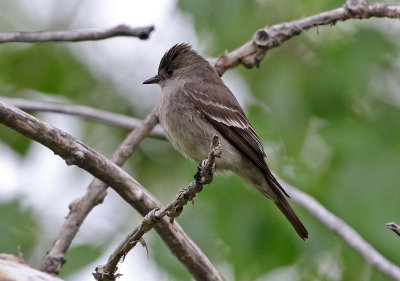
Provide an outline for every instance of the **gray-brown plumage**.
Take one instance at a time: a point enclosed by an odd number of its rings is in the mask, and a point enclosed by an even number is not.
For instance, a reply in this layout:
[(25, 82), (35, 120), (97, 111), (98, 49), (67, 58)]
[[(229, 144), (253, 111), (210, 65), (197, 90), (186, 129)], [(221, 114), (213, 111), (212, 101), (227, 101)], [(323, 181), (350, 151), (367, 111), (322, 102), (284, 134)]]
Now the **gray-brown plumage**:
[(223, 156), (216, 161), (216, 166), (219, 171), (231, 171), (237, 174), (253, 185), (263, 194), (274, 201), (293, 226), (300, 237), (305, 240), (309, 234), (284, 196), (290, 197), (272, 174), (266, 162), (263, 146), (256, 133), (250, 124), (244, 112), (234, 96), (225, 85), (213, 67), (187, 44), (176, 44), (161, 59), (157, 75), (145, 81), (144, 84), (157, 83), (161, 85), (163, 93), (160, 108), (160, 123), (173, 147), (186, 157), (198, 162), (208, 156), (210, 140), (215, 135), (219, 135), (222, 146)]

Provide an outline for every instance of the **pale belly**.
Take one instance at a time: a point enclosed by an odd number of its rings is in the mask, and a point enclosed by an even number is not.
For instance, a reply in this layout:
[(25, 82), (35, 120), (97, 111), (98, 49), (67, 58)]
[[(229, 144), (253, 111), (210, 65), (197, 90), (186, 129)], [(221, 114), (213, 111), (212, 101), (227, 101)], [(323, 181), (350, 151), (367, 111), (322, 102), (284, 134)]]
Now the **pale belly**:
[(167, 113), (160, 117), (160, 123), (163, 128), (167, 138), (175, 149), (187, 158), (192, 160), (198, 162), (207, 157), (213, 136), (212, 129), (201, 119), (200, 115), (194, 116), (186, 110), (181, 110), (179, 115), (171, 114)]

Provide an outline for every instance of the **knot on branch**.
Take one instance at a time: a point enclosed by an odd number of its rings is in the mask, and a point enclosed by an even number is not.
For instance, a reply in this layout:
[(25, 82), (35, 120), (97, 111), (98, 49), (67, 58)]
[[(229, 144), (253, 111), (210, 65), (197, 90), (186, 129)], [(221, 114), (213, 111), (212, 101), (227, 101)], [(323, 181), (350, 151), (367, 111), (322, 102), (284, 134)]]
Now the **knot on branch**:
[(106, 267), (107, 266), (99, 266), (95, 268), (95, 272), (92, 273), (93, 277), (97, 280), (108, 281), (114, 281), (118, 278), (122, 276), (122, 274), (110, 272)]
[(130, 36), (133, 35), (137, 37), (142, 40), (145, 40), (149, 38), (150, 34), (154, 29), (154, 27), (153, 25), (142, 27), (137, 28), (133, 28), (127, 25), (123, 24), (120, 24), (114, 28), (114, 32), (119, 35), (126, 35)]
[(49, 256), (51, 255), (46, 255), (40, 267), (40, 270), (50, 274), (53, 274), (58, 275), (62, 267), (66, 262), (63, 255), (61, 254), (59, 255), (55, 255)]
[(154, 224), (158, 223), (161, 219), (161, 218), (157, 213), (159, 210), (159, 208), (156, 208), (151, 211), (144, 217), (142, 221), (141, 230), (144, 232), (148, 232), (149, 230), (153, 228)]
[(259, 48), (265, 51), (266, 53), (266, 49), (268, 49), (279, 46), (285, 41), (292, 37), (301, 33), (304, 31), (299, 25), (295, 24), (284, 23), (279, 25), (279, 27), (273, 26), (267, 29), (259, 29), (253, 36), (253, 43)]
[(76, 150), (70, 155), (64, 159), (66, 164), (69, 166), (73, 165), (77, 165), (81, 164), (84, 160), (85, 159), (85, 155), (83, 151), (79, 150)]
[(398, 235), (400, 236), (400, 226), (393, 222), (390, 222), (386, 224), (387, 227), (393, 231)]
[(368, 5), (366, 1), (364, 0), (347, 0), (344, 6), (344, 7), (349, 15), (354, 18), (363, 18), (367, 17), (368, 7)]
[(266, 29), (260, 29), (254, 34), (253, 39), (254, 43), (258, 46), (261, 47), (265, 47), (268, 45), (268, 41), (270, 38), (270, 36)]

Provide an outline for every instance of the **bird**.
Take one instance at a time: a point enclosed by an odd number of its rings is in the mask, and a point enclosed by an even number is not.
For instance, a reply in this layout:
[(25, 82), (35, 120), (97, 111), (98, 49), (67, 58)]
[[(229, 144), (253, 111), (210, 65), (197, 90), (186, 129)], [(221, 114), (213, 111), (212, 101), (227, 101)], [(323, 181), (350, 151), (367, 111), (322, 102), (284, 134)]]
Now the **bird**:
[(251, 125), (244, 111), (235, 97), (216, 71), (205, 58), (200, 55), (188, 43), (179, 43), (170, 48), (163, 56), (160, 62), (157, 75), (144, 81), (143, 84), (160, 84), (162, 91), (159, 113), (159, 120), (167, 138), (174, 148), (184, 156), (198, 163), (208, 155), (210, 142), (215, 135), (219, 136), (222, 149), (222, 157), (217, 159), (215, 163), (218, 172), (230, 171), (236, 174), (252, 185), (265, 196), (273, 201), (290, 222), (299, 236), (304, 240), (308, 239), (308, 232), (287, 200), (290, 197), (272, 173), (266, 161), (266, 155), (262, 143), (254, 129)]

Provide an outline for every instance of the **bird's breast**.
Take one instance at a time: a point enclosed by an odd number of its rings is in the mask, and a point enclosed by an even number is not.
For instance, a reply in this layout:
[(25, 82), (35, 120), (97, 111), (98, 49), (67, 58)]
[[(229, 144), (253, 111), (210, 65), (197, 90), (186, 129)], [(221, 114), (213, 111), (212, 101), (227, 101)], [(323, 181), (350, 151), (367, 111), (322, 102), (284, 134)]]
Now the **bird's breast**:
[(243, 156), (205, 119), (199, 111), (195, 109), (194, 105), (183, 97), (168, 92), (163, 94), (161, 101), (159, 119), (167, 138), (175, 149), (188, 158), (198, 163), (207, 157), (210, 150), (210, 146), (213, 136), (218, 134), (222, 147), (222, 157), (216, 160), (216, 165), (218, 170), (230, 170), (235, 171), (237, 166), (243, 161)]
[(160, 123), (164, 130), (166, 136), (174, 148), (186, 157), (197, 162), (207, 157), (210, 143), (212, 139), (213, 133), (211, 125), (207, 123), (198, 111), (194, 109), (194, 107), (190, 102), (185, 101), (183, 97), (177, 97), (171, 96), (167, 98), (163, 97), (161, 101), (160, 112)]

